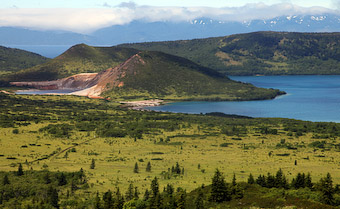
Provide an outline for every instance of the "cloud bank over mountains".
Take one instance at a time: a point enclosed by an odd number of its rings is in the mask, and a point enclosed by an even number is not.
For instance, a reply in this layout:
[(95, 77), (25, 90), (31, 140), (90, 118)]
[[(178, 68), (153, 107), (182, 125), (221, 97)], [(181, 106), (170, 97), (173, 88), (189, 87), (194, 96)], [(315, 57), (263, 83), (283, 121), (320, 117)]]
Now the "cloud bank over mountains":
[(204, 17), (224, 21), (231, 21), (240, 22), (258, 19), (269, 19), (280, 16), (289, 15), (309, 15), (332, 14), (340, 14), (339, 10), (334, 10), (321, 7), (302, 7), (294, 5), (290, 3), (284, 3), (271, 5), (267, 5), (263, 3), (250, 4), (240, 7), (226, 7), (222, 8), (202, 7), (166, 7), (144, 6), (137, 5), (132, 2), (126, 2), (119, 5), (111, 5), (104, 3), (102, 8), (87, 9), (65, 8), (37, 8), (33, 9), (29, 8), (18, 8), (0, 9), (0, 26), (17, 27), (39, 30), (60, 30), (88, 34), (98, 29), (115, 25), (124, 25), (136, 20), (148, 22), (165, 21), (177, 22), (188, 21), (198, 18)]

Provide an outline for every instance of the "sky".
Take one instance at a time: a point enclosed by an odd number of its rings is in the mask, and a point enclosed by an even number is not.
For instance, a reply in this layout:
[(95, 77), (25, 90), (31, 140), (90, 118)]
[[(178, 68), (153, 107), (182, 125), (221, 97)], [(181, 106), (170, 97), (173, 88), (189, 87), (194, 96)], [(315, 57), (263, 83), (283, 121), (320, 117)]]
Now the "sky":
[(138, 0), (132, 1), (110, 0), (0, 0), (0, 27), (19, 27), (37, 30), (60, 30), (88, 34), (98, 29), (115, 25), (123, 25), (135, 20), (139, 20), (148, 22), (161, 21), (188, 21), (198, 18), (203, 17), (226, 21), (249, 21), (255, 19), (268, 19), (285, 15), (320, 15), (326, 13), (335, 13), (340, 15), (340, 0), (269, 0), (265, 1), (247, 0)]
[[(329, 8), (331, 9), (338, 5), (339, 1), (333, 0), (265, 0), (261, 1), (255, 0), (136, 0), (132, 1), (138, 5), (159, 6), (163, 7), (164, 6), (191, 7), (238, 7), (243, 6), (247, 4), (259, 3), (261, 2), (268, 5), (283, 3), (290, 3), (298, 6), (307, 7), (317, 6)], [(120, 5), (123, 1), (115, 0), (0, 0), (0, 8), (11, 8), (15, 7), (22, 8), (98, 8), (108, 6), (106, 5), (115, 6)]]

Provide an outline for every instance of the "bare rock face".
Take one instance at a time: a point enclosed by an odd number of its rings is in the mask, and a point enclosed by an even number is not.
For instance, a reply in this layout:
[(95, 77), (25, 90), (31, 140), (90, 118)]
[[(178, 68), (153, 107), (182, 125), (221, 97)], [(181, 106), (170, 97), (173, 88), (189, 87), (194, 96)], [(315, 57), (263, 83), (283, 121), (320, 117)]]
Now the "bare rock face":
[(67, 89), (81, 89), (85, 88), (87, 83), (94, 78), (97, 74), (98, 73), (82, 73), (65, 78), (53, 81), (49, 81), (29, 82), (11, 82), (11, 85), (18, 86), (25, 86), (32, 87), (37, 89), (46, 90)]
[(120, 79), (125, 77), (127, 74), (131, 74), (135, 75), (137, 69), (135, 66), (142, 64), (144, 66), (145, 62), (138, 53), (118, 66), (114, 68), (110, 68), (105, 70), (98, 73), (84, 73), (78, 74), (65, 78), (52, 81), (28, 82), (11, 82), (11, 85), (18, 86), (26, 86), (44, 90), (70, 89), (74, 89), (76, 91), (69, 94), (75, 95), (93, 97), (97, 97), (105, 91), (109, 90), (114, 87), (123, 87), (124, 83)]

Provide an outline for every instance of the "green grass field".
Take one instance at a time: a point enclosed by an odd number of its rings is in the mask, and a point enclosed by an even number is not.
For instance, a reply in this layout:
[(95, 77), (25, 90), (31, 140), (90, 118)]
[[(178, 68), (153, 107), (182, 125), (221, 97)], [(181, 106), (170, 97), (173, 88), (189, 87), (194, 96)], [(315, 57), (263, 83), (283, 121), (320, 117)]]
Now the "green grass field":
[[(199, 115), (164, 113), (130, 110), (119, 107), (119, 104), (103, 100), (92, 100), (87, 98), (74, 96), (36, 96), (0, 94), (1, 99), (0, 110), (0, 171), (5, 172), (17, 171), (19, 163), (22, 163), (24, 171), (79, 172), (82, 168), (86, 176), (86, 185), (75, 191), (73, 198), (78, 201), (86, 197), (93, 198), (97, 191), (101, 194), (118, 186), (124, 195), (130, 183), (137, 186), (142, 195), (145, 190), (150, 188), (150, 182), (157, 176), (161, 189), (170, 183), (175, 188), (181, 187), (190, 193), (189, 202), (194, 199), (193, 195), (202, 184), (209, 185), (217, 168), (222, 172), (227, 182), (231, 182), (234, 173), (238, 182), (246, 182), (251, 172), (256, 179), (259, 174), (275, 174), (280, 167), (284, 172), (289, 182), (299, 173), (311, 173), (313, 182), (317, 182), (329, 172), (332, 176), (335, 185), (340, 183), (339, 165), (340, 161), (339, 136), (340, 125), (335, 123), (316, 123), (284, 119), (259, 119), (232, 117), (221, 114)], [(261, 201), (253, 196), (254, 192), (262, 192), (263, 203), (270, 204), (271, 198), (281, 198), (280, 190), (273, 191), (254, 187), (245, 187), (247, 197), (241, 200), (245, 202), (258, 201), (255, 205), (262, 205)], [(67, 202), (68, 187), (60, 187), (59, 192), (60, 198)], [(178, 162), (181, 173), (177, 174), (171, 172)], [(288, 196), (286, 202), (276, 201), (275, 205), (289, 205)], [(310, 204), (294, 200), (293, 194), (292, 204)], [(151, 162), (151, 172), (146, 171), (147, 162)], [(234, 200), (227, 204), (230, 207), (238, 204)], [(89, 168), (93, 159), (95, 163), (94, 169)], [(134, 172), (136, 162), (138, 166), (138, 172)]]
[[(61, 122), (49, 121), (44, 121), (14, 128), (0, 128), (0, 143), (1, 147), (0, 168), (3, 171), (17, 170), (17, 163), (23, 163), (28, 162), (24, 168), (37, 170), (47, 168), (52, 171), (77, 171), (82, 167), (90, 177), (91, 191), (103, 191), (116, 185), (124, 189), (128, 186), (127, 182), (132, 182), (142, 189), (149, 187), (149, 181), (155, 176), (159, 177), (161, 185), (171, 184), (185, 188), (189, 191), (194, 189), (203, 184), (208, 184), (216, 168), (220, 169), (225, 175), (227, 179), (231, 179), (234, 172), (240, 181), (245, 181), (251, 172), (255, 176), (269, 172), (274, 173), (281, 167), (290, 179), (299, 172), (310, 172), (316, 181), (327, 172), (331, 173), (336, 183), (340, 183), (339, 163), (340, 153), (337, 148), (325, 148), (321, 149), (308, 146), (314, 141), (321, 141), (312, 137), (312, 132), (299, 137), (287, 136), (288, 132), (283, 130), (282, 126), (275, 127), (280, 133), (275, 135), (258, 133), (255, 126), (247, 126), (248, 133), (240, 136), (229, 136), (222, 134), (219, 127), (209, 127), (209, 124), (189, 123), (184, 120), (179, 126), (179, 129), (172, 131), (161, 130), (143, 135), (142, 139), (135, 139), (128, 136), (117, 138), (112, 137), (104, 138), (97, 136), (94, 131), (86, 132), (75, 131), (67, 138), (57, 138), (38, 130), (50, 124), (57, 124)], [(186, 170), (183, 175), (166, 179), (162, 172), (166, 172), (177, 163)], [(297, 149), (278, 148), (278, 144), (282, 144), (282, 138), (288, 144), (294, 145)], [(124, 114), (125, 110), (105, 110), (106, 115)], [(60, 99), (60, 96), (40, 96), (40, 99)], [(147, 162), (151, 162), (152, 168), (151, 173), (145, 171)], [(95, 159), (96, 164), (95, 169), (90, 169), (91, 159)], [(139, 168), (139, 173), (134, 173), (133, 168), (137, 161)], [(82, 100), (87, 101), (85, 98), (75, 97), (78, 102)], [(338, 138), (333, 138), (331, 142), (338, 142)], [(18, 133), (13, 133), (13, 129), (18, 129)], [(51, 156), (46, 159), (40, 159), (47, 156)], [(168, 137), (169, 142), (165, 142)], [(224, 143), (226, 147), (220, 145)]]

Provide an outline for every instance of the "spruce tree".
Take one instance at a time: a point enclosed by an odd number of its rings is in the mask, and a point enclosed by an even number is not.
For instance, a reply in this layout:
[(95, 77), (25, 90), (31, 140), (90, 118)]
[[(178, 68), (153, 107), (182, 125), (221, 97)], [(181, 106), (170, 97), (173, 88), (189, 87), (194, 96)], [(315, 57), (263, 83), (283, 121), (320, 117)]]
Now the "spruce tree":
[(331, 173), (327, 173), (326, 177), (325, 178), (321, 178), (319, 184), (320, 190), (322, 194), (322, 202), (326, 204), (333, 205), (334, 203), (334, 191), (332, 178), (330, 174)]
[(143, 199), (144, 201), (148, 201), (150, 197), (150, 194), (148, 189), (146, 189), (144, 195)]
[(253, 175), (252, 176), (251, 172), (248, 178), (248, 184), (254, 184), (255, 182)]
[(49, 204), (56, 208), (59, 208), (59, 203), (58, 205), (59, 200), (58, 193), (56, 189), (52, 186), (50, 186), (47, 191), (47, 195)]
[(95, 167), (95, 161), (96, 160), (92, 159), (90, 167), (90, 169), (94, 169)]
[(50, 177), (49, 172), (46, 172), (44, 176), (44, 183), (46, 184), (50, 184), (51, 182), (51, 181)]
[(124, 197), (121, 195), (119, 187), (117, 187), (114, 199), (114, 203), (113, 208), (122, 209), (125, 201), (124, 202)]
[(133, 172), (134, 170), (134, 173), (139, 173), (139, 168), (137, 163), (136, 161), (134, 168)]
[(67, 184), (67, 182), (65, 174), (62, 172), (61, 173), (61, 174), (57, 176), (58, 182), (58, 186), (62, 186)]
[(134, 194), (134, 199), (137, 200), (139, 199), (139, 196), (138, 187), (135, 187)]
[(113, 207), (113, 203), (114, 203), (112, 195), (112, 193), (109, 189), (108, 191), (104, 193), (103, 197), (104, 207), (102, 208), (107, 209), (112, 209)]
[(131, 183), (128, 188), (127, 193), (126, 191), (125, 197), (126, 201), (129, 201), (133, 199), (134, 197), (134, 188), (132, 183)]
[(177, 209), (185, 209), (186, 197), (186, 191), (184, 190), (182, 190), (178, 192), (177, 195), (176, 201), (177, 207)]
[(198, 191), (197, 195), (195, 199), (195, 209), (204, 209), (204, 204), (203, 199), (204, 197), (203, 192), (201, 188), (199, 188)]
[(94, 209), (102, 209), (101, 202), (101, 200), (99, 196), (99, 194), (97, 191), (94, 204)]
[(217, 168), (212, 179), (211, 192), (210, 197), (210, 201), (215, 202), (220, 202), (227, 201), (231, 200), (231, 196), (228, 190), (228, 188), (225, 182), (224, 178), (221, 173)]
[(310, 173), (308, 173), (305, 179), (305, 186), (311, 189), (312, 189), (313, 185)]
[(17, 176), (21, 176), (24, 175), (23, 168), (21, 163), (19, 163), (17, 174)]
[(3, 178), (3, 183), (2, 181), (3, 185), (11, 184), (10, 183), (10, 182), (7, 174), (5, 174)]
[(147, 164), (146, 168), (146, 172), (151, 172), (151, 165), (150, 160)]

